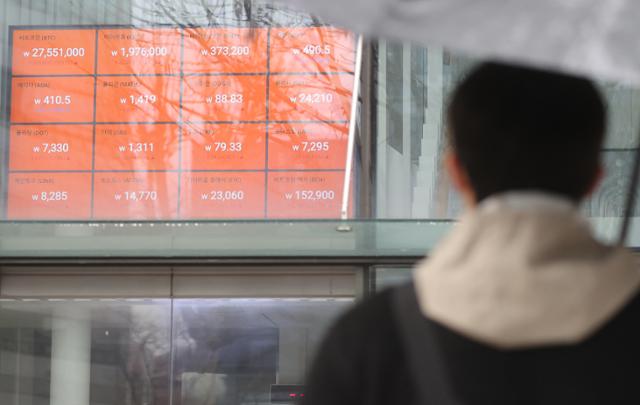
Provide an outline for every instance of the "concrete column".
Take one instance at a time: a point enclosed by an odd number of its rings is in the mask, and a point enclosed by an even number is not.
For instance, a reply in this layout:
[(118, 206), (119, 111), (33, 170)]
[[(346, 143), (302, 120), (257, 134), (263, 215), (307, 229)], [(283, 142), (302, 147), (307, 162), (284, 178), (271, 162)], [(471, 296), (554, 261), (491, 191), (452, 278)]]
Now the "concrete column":
[(440, 48), (431, 48), (427, 49), (427, 107), (425, 111), (425, 122), (423, 126), (423, 131), (421, 145), (421, 152), (414, 193), (412, 218), (432, 218), (437, 215), (435, 211), (439, 145), (442, 129), (443, 106), (444, 102), (443, 91), (444, 86), (443, 73), (443, 52)]
[(78, 308), (79, 303), (69, 305), (65, 304), (55, 308), (52, 319), (52, 342), (51, 365), (50, 405), (89, 405), (90, 397), (90, 376), (91, 326), (88, 308)]
[[(387, 98), (386, 90), (387, 84), (386, 80), (387, 64), (386, 46), (380, 46), (379, 50), (378, 101), (378, 137), (377, 141), (378, 147), (377, 173), (378, 179), (377, 213), (378, 218), (411, 218), (413, 188), (412, 183), (411, 138), (411, 45), (405, 42), (402, 46), (402, 129), (402, 153), (389, 146), (387, 140), (392, 134), (387, 134), (387, 113), (386, 106), (389, 102)], [(385, 44), (383, 40), (381, 44)]]
[(393, 196), (394, 200), (399, 203), (397, 217), (402, 218), (411, 218), (411, 208), (413, 199), (412, 152), (411, 120), (412, 116), (412, 71), (412, 47), (410, 43), (403, 43), (403, 71), (402, 75), (403, 91), (402, 107), (403, 115), (403, 144), (402, 163), (397, 178), (394, 180), (402, 183), (402, 192)]
[(377, 129), (376, 138), (373, 140), (376, 144), (376, 172), (374, 176), (376, 180), (376, 218), (388, 218), (387, 201), (387, 157), (388, 153), (387, 138), (387, 94), (386, 89), (387, 85), (386, 81), (387, 71), (387, 44), (385, 40), (380, 40), (378, 46), (378, 63), (377, 86)]

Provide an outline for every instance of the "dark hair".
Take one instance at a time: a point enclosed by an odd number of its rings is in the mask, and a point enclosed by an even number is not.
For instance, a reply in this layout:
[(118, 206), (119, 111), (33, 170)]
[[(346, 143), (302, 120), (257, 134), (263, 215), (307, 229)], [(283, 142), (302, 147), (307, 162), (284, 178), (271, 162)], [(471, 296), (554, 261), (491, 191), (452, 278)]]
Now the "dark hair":
[(591, 82), (585, 79), (528, 68), (512, 66), (496, 63), (484, 63), (471, 72), (455, 90), (449, 106), (448, 115), (452, 145), (459, 160), (468, 175), (478, 202), (496, 193), (515, 190), (535, 190), (566, 196), (577, 202), (586, 195), (598, 172), (599, 156), (605, 130), (605, 108), (599, 93)]

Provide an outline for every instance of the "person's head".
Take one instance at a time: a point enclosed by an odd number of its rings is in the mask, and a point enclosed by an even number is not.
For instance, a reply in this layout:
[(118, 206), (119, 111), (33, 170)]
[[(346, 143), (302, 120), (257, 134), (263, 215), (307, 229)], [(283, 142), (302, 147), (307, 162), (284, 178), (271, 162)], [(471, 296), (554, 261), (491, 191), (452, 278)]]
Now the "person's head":
[(486, 62), (473, 70), (454, 91), (448, 110), (449, 137), (452, 149), (444, 161), (454, 184), (462, 193), (467, 203), (472, 205), (492, 195), (510, 191), (537, 191), (563, 196), (578, 203), (592, 191), (600, 178), (601, 170), (599, 156), (605, 132), (605, 108), (599, 93), (591, 82), (585, 79), (528, 68)]

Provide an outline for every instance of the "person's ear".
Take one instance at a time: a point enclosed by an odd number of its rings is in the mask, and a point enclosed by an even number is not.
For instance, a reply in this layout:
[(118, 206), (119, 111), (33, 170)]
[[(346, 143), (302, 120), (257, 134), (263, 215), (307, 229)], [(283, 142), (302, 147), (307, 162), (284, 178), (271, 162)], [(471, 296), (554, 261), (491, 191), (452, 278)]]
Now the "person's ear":
[(467, 207), (472, 207), (476, 205), (476, 196), (466, 171), (460, 162), (454, 151), (448, 150), (445, 155), (443, 163), (450, 180), (454, 187), (461, 195)]
[(585, 197), (588, 197), (595, 193), (595, 192), (602, 182), (604, 178), (605, 172), (605, 170), (601, 162), (598, 162), (598, 164), (596, 172), (590, 185), (586, 192)]

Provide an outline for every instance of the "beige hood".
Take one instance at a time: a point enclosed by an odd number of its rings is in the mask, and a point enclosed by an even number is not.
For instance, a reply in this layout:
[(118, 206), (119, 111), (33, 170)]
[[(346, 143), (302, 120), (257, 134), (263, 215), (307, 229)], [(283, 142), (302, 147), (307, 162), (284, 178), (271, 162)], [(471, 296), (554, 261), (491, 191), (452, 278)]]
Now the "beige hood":
[(553, 344), (564, 344), (577, 342), (588, 337), (619, 311), (636, 292), (640, 283), (640, 273), (634, 264), (633, 256), (624, 249), (606, 246), (595, 240), (586, 221), (580, 217), (576, 208), (567, 201), (538, 194), (510, 194), (488, 200), (462, 218), (452, 232), (416, 270), (414, 276), (421, 309), (427, 316), (472, 339), (500, 348), (517, 348)]

